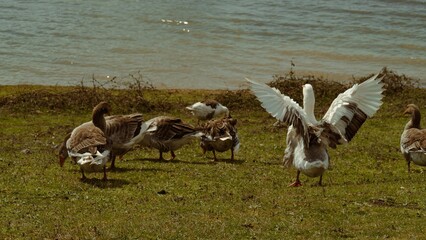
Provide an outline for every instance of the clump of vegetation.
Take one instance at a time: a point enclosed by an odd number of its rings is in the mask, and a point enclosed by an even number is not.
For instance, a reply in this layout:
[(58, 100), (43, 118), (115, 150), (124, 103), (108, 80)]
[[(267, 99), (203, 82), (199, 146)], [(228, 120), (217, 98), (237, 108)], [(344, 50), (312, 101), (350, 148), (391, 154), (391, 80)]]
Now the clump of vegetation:
[(235, 109), (241, 109), (241, 106), (250, 106), (250, 108), (254, 108), (259, 107), (260, 110), (260, 106), (258, 101), (254, 95), (250, 93), (251, 92), (247, 89), (243, 89), (245, 90), (229, 91), (224, 91), (216, 96), (215, 99), (232, 110)]
[(120, 106), (120, 109), (126, 108), (129, 111), (138, 111), (147, 112), (151, 111), (153, 107), (150, 102), (146, 99), (146, 91), (156, 90), (151, 83), (144, 80), (142, 75), (139, 71), (137, 74), (129, 74), (130, 82), (124, 86), (118, 82), (116, 76), (105, 82), (98, 81), (93, 74), (89, 87), (83, 78), (78, 86), (71, 87), (64, 90), (57, 91), (53, 90), (39, 89), (24, 91), (18, 94), (0, 98), (0, 107), (5, 108), (16, 108), (18, 111), (29, 112), (42, 109), (46, 109), (50, 111), (62, 111), (68, 109), (75, 111), (87, 111), (88, 106), (94, 106), (103, 100), (109, 101), (112, 106)]
[[(379, 75), (379, 77), (383, 76), (382, 80), (385, 84), (385, 88), (386, 90), (385, 95), (389, 95), (398, 94), (408, 90), (411, 90), (420, 86), (419, 81), (420, 80), (409, 77), (404, 74), (399, 74), (394, 71), (389, 69), (385, 66), (381, 71)], [(374, 75), (372, 74), (356, 79), (354, 77), (353, 82), (355, 83), (359, 83), (364, 81), (368, 79)]]
[[(106, 81), (100, 81), (93, 76), (89, 81), (81, 80), (79, 85), (60, 89), (62, 90), (46, 88), (28, 89), (17, 94), (0, 97), (0, 108), (26, 113), (35, 111), (46, 110), (55, 112), (67, 110), (87, 112), (89, 106), (94, 106), (102, 100), (107, 100), (114, 108), (124, 112), (141, 112), (148, 113), (155, 110), (165, 112), (175, 109), (184, 109), (192, 100), (183, 100), (175, 90), (157, 90), (151, 82), (145, 80), (141, 72), (130, 74), (125, 80), (114, 77)], [(350, 84), (344, 84), (312, 75), (302, 76), (296, 75), (293, 62), (290, 71), (283, 75), (274, 75), (269, 85), (278, 89), (283, 93), (293, 98), (297, 103), (302, 103), (302, 86), (307, 83), (313, 85), (317, 101), (317, 111), (324, 114), (329, 105), (339, 93), (343, 92), (354, 83), (363, 82), (373, 74), (358, 79), (354, 78)], [(410, 91), (419, 87), (418, 81), (405, 75), (401, 75), (384, 67), (382, 73), (387, 95), (393, 95), (398, 94), (405, 99), (411, 99), (413, 95)], [(258, 102), (248, 89), (215, 92), (207, 94), (209, 98), (215, 98), (231, 110), (238, 109), (242, 106), (250, 106), (260, 109)], [(193, 99), (198, 102), (201, 99)], [(402, 103), (396, 107), (401, 107)]]
[[(360, 83), (372, 77), (375, 74), (370, 74), (364, 77), (357, 78), (353, 78), (351, 83), (345, 84), (327, 80), (322, 77), (319, 77), (311, 75), (301, 76), (297, 75), (293, 68), (294, 64), (292, 62), (292, 67), (289, 72), (283, 75), (274, 75), (273, 80), (269, 85), (278, 89), (283, 92), (286, 92), (290, 96), (296, 95), (295, 100), (301, 100), (302, 95), (300, 89), (302, 85), (309, 83), (313, 86), (317, 95), (323, 97), (332, 97), (340, 93), (355, 83)], [(386, 95), (400, 93), (403, 91), (414, 89), (419, 87), (419, 80), (409, 77), (404, 74), (399, 74), (394, 71), (384, 67), (379, 74), (379, 77), (383, 77), (383, 82), (385, 83)]]

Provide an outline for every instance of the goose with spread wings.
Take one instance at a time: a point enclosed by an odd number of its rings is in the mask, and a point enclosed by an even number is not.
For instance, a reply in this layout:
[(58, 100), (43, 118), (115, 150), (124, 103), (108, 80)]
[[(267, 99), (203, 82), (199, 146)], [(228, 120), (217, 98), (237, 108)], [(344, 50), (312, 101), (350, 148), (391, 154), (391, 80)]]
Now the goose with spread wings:
[(284, 158), (284, 165), (288, 167), (292, 165), (297, 169), (296, 181), (289, 186), (301, 186), (300, 177), (300, 172), (310, 177), (320, 177), (318, 185), (321, 185), (323, 173), (329, 168), (329, 155), (327, 151), (327, 147), (336, 148), (337, 145), (348, 143), (355, 135), (366, 119), (374, 115), (378, 110), (382, 104), (384, 85), (378, 73), (362, 83), (353, 85), (353, 86), (337, 96), (322, 119), (319, 121), (315, 118), (314, 113), (315, 98), (312, 85), (308, 84), (303, 85), (303, 108), (291, 98), (281, 93), (278, 89), (247, 79), (250, 84), (252, 91), (261, 103), (263, 108), (278, 120), (288, 124), (288, 128)]

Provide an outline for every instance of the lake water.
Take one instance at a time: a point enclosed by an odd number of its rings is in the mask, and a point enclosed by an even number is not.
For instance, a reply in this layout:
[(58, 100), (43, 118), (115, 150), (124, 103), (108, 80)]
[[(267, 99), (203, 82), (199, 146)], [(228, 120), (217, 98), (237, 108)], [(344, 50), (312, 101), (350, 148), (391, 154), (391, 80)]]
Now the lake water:
[(263, 81), (271, 81), (273, 74), (288, 72), (292, 60), (296, 73), (313, 73), (336, 80), (347, 80), (354, 76), (358, 77), (377, 72), (384, 66), (426, 82), (426, 0), (409, 0), (405, 1), (389, 0), (348, 1), (326, 0), (321, 1), (279, 0), (256, 1), (252, 0), (229, 1), (184, 0), (180, 1), (163, 0), (128, 0), (116, 1), (94, 0), (55, 0), (37, 1), (1, 0), (0, 8), (0, 84), (23, 84), (76, 85), (82, 80), (90, 81), (93, 75), (96, 79), (106, 80), (116, 76), (119, 81), (127, 81), (129, 75), (139, 72), (156, 87), (181, 88), (235, 89), (243, 86), (245, 77)]

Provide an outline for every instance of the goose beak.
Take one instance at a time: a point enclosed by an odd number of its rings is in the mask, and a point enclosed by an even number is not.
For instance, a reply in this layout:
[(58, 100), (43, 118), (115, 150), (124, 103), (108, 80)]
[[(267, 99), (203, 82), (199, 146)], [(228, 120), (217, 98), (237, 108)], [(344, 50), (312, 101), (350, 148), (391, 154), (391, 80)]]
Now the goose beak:
[(410, 108), (408, 108), (403, 112), (404, 116), (406, 114), (411, 114), (411, 112)]

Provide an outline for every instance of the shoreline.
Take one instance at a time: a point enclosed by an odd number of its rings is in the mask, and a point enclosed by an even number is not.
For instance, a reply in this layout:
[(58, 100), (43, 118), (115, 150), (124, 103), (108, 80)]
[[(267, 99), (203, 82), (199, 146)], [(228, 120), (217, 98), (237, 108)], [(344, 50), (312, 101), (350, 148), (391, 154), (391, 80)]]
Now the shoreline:
[[(274, 81), (274, 76), (283, 76), (290, 75), (290, 72), (293, 71), (293, 75), (299, 78), (308, 78), (321, 79), (325, 81), (335, 82), (343, 84), (350, 84), (354, 79), (358, 79), (366, 76), (370, 74), (374, 74), (377, 72), (365, 72), (365, 74), (351, 74), (309, 70), (299, 70), (295, 68), (283, 71), (276, 74), (272, 74), (263, 78), (258, 78), (247, 76), (241, 78), (241, 80), (233, 80), (226, 82), (224, 82), (215, 88), (206, 87), (206, 88), (183, 86), (178, 84), (156, 83), (150, 80), (143, 80), (140, 82), (152, 85), (154, 89), (163, 90), (189, 90), (187, 91), (195, 90), (212, 91), (216, 90), (221, 91), (232, 91), (243, 90), (249, 88), (244, 78), (248, 78), (257, 81), (267, 83)], [(123, 77), (116, 77), (116, 83), (107, 83), (112, 80), (110, 76), (105, 77), (101, 75), (94, 75), (96, 79), (97, 84), (101, 83), (105, 84), (106, 88), (127, 89), (129, 84), (134, 83), (129, 78), (129, 76)], [(82, 80), (76, 80), (74, 84), (42, 84), (38, 83), (34, 84), (28, 82), (12, 84), (0, 84), (0, 87), (5, 86), (23, 86), (66, 87), (81, 87)], [(410, 75), (392, 70), (388, 68), (389, 70), (394, 72), (401, 76), (404, 75), (411, 79), (419, 82), (419, 87), (422, 88), (426, 87), (426, 81), (419, 78), (410, 76)], [(85, 87), (93, 87), (93, 79), (89, 79), (83, 82)], [(191, 82), (197, 83), (197, 79)]]

